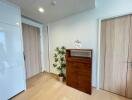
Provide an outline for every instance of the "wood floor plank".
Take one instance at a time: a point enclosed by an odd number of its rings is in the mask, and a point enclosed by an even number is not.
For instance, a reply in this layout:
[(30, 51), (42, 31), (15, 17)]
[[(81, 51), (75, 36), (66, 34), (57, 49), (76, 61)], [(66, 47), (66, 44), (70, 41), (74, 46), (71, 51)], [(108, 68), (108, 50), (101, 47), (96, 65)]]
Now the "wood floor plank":
[(52, 74), (46, 73), (42, 73), (28, 80), (27, 83), (28, 89), (24, 92), (20, 94), (13, 98), (11, 99), (14, 100), (131, 100), (126, 98), (125, 98), (121, 96), (119, 96), (115, 94), (107, 92), (106, 91), (93, 89), (93, 91), (92, 95), (89, 95), (87, 94), (72, 88), (68, 86), (63, 83), (59, 82), (56, 77)]

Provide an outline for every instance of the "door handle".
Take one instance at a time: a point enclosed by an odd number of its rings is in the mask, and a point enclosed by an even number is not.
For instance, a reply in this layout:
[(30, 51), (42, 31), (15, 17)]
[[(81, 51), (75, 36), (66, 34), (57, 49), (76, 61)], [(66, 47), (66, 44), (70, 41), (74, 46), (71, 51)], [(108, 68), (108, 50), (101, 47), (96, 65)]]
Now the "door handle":
[(131, 61), (127, 61), (128, 65), (129, 63), (131, 68), (132, 68), (132, 62)]
[(128, 63), (132, 63), (131, 61), (126, 62)]
[(26, 58), (25, 56), (25, 53), (23, 51), (24, 62)]

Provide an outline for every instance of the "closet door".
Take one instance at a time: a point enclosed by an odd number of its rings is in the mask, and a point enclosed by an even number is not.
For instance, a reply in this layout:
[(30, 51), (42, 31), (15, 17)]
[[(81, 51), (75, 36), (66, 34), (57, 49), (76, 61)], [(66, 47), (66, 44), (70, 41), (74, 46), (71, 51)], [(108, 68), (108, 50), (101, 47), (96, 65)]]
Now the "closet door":
[(30, 26), (32, 25), (22, 24), (23, 30), (23, 39), (24, 47), (25, 61), (26, 71), (26, 75), (27, 79), (30, 78), (35, 75), (40, 73), (41, 71), (41, 62), (40, 47), (40, 33), (38, 28), (36, 27)]
[(22, 47), (21, 37), (21, 33), (19, 27), (3, 23), (0, 23), (0, 56), (0, 100), (7, 100), (20, 92), (24, 90), (25, 90), (26, 83), (25, 78), (25, 74), (24, 63)]
[(125, 96), (126, 94), (126, 85), (127, 77), (126, 79), (127, 73), (127, 66), (128, 50), (129, 38), (130, 20), (130, 16), (122, 16), (124, 17), (120, 17), (108, 20), (105, 20), (106, 26), (106, 35), (105, 54), (105, 59), (104, 80), (104, 90), (106, 90), (120, 95)]
[(127, 92), (126, 90), (127, 93), (126, 94), (128, 98), (132, 98), (132, 17), (131, 15), (131, 19), (130, 32), (130, 36), (129, 49), (128, 62), (128, 67), (127, 80)]
[(106, 39), (106, 21), (102, 21), (101, 26), (101, 40), (100, 38), (101, 42), (100, 41), (101, 45), (100, 50), (101, 59), (100, 57), (101, 62), (100, 60), (100, 64), (101, 68), (100, 66), (100, 73), (101, 71), (100, 76), (100, 88), (103, 89), (104, 87), (104, 74), (105, 64), (104, 66), (105, 62), (104, 64), (105, 58), (105, 49), (106, 41), (105, 43)]

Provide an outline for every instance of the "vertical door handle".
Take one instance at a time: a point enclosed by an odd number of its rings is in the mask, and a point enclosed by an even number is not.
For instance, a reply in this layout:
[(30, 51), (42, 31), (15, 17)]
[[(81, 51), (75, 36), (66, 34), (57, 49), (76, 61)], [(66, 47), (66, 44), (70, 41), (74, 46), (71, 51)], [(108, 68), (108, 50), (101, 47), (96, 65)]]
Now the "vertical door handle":
[(24, 62), (26, 58), (25, 56), (25, 53), (23, 51)]
[(132, 69), (132, 62), (130, 61), (126, 62), (131, 65), (130, 66)]

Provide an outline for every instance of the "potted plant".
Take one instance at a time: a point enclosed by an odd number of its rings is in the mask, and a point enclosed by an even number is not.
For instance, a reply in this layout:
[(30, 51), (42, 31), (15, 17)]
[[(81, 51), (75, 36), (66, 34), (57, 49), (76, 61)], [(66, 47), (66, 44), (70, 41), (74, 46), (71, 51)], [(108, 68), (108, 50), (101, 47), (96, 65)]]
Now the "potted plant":
[(55, 50), (54, 58), (54, 62), (53, 67), (54, 67), (58, 70), (59, 74), (59, 80), (62, 82), (64, 78), (64, 70), (66, 66), (65, 56), (66, 52), (66, 49), (63, 45), (62, 47), (59, 48), (58, 46)]

